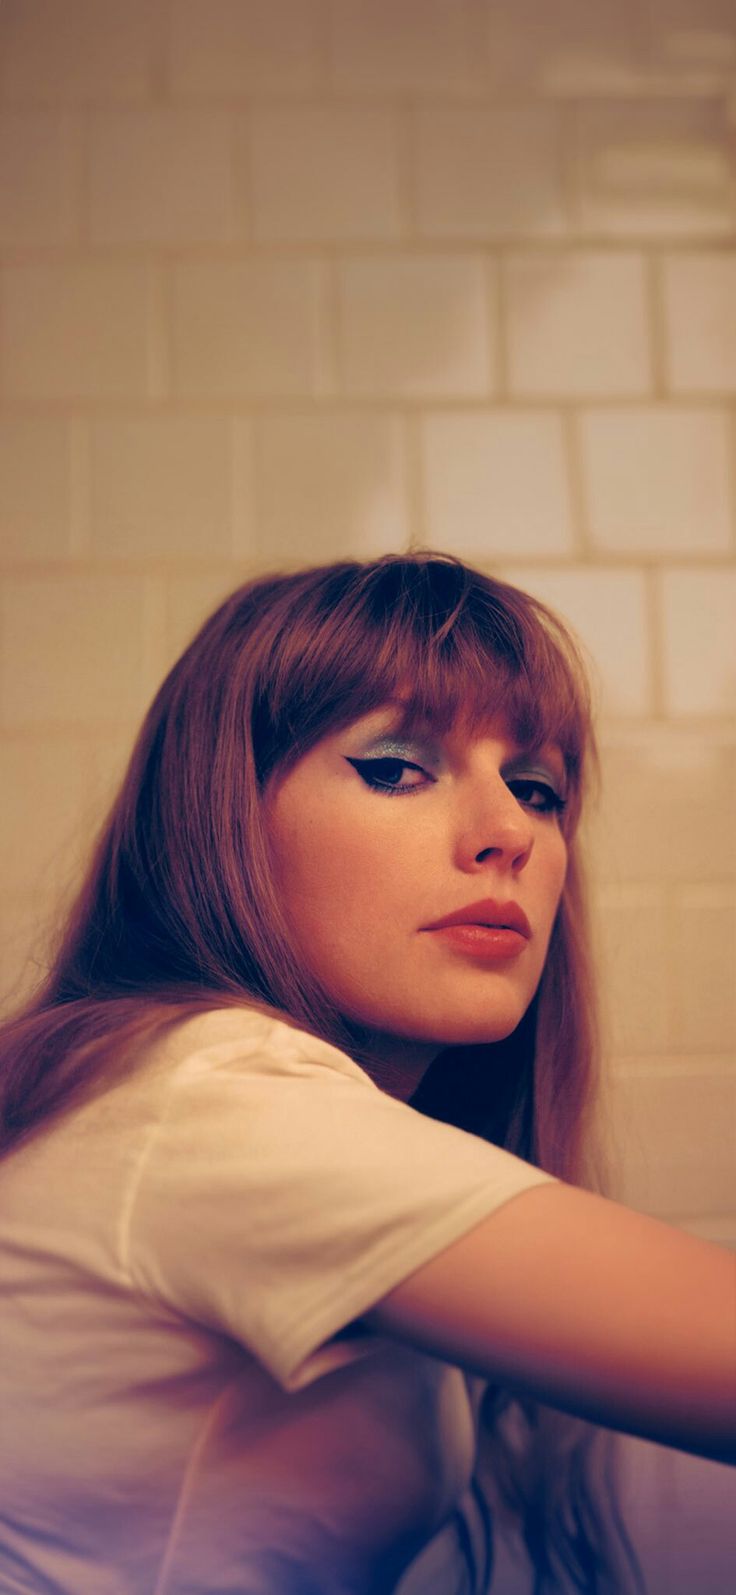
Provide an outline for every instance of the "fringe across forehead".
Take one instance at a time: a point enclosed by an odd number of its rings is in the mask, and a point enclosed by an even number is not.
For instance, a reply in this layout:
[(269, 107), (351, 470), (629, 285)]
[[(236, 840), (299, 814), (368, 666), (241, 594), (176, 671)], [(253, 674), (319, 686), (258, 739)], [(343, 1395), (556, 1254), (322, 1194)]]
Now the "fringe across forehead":
[(552, 612), (523, 591), (479, 573), (450, 557), (388, 556), (372, 564), (325, 567), (322, 580), (305, 587), (280, 635), (258, 694), (254, 717), (255, 753), (263, 777), (280, 766), (284, 771), (321, 738), (393, 701), (403, 703), (400, 731), (408, 736), (430, 728), (442, 735), (454, 729), (475, 737), (500, 717), (513, 739), (524, 749), (555, 743), (563, 755), (571, 796), (580, 785), (585, 754), (592, 742), (589, 688), (585, 668), (574, 640)]

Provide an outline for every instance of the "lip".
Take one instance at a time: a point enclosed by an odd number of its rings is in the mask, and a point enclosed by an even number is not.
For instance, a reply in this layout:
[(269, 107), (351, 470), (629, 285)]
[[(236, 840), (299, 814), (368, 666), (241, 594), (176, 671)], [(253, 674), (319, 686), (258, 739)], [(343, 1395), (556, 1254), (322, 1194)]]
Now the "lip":
[(429, 931), (465, 925), (505, 928), (517, 932), (529, 940), (532, 934), (531, 927), (525, 913), (516, 902), (501, 903), (491, 899), (486, 899), (461, 908), (422, 928)]

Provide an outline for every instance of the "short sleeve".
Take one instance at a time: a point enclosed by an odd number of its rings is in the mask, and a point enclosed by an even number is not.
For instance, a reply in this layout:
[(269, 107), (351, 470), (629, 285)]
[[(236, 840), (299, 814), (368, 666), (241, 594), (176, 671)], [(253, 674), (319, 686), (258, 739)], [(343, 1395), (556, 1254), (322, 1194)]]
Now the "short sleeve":
[(258, 1359), (287, 1392), (302, 1387), (331, 1365), (319, 1349), (427, 1260), (510, 1198), (553, 1177), (473, 1134), (427, 1117), (381, 1090), (365, 1072), (336, 1049), (276, 1021), (253, 1036), (201, 1049), (184, 1059), (171, 1077), (165, 1109), (147, 1152), (129, 1208), (124, 1241), (125, 1262), (134, 1285), (173, 1310), (236, 1339)]

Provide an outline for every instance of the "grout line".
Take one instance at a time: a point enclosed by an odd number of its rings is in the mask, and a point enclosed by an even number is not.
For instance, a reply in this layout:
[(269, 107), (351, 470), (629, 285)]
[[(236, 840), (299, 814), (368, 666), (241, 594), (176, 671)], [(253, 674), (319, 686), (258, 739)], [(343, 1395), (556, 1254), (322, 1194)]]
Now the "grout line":
[(576, 100), (557, 106), (557, 125), (556, 130), (557, 168), (564, 221), (567, 228), (570, 241), (577, 245), (584, 233), (580, 213), (581, 182), (580, 133), (580, 105)]
[(342, 299), (340, 276), (341, 262), (330, 251), (312, 267), (316, 275), (315, 304), (315, 328), (316, 350), (314, 400), (345, 404), (345, 375)]
[(72, 417), (69, 423), (68, 445), (69, 449), (69, 555), (74, 560), (82, 559), (94, 553), (92, 537), (94, 503), (92, 457), (92, 418)]
[(500, 253), (494, 257), (489, 255), (489, 298), (491, 309), (490, 320), (495, 338), (494, 350), (495, 392), (496, 400), (507, 404), (511, 398), (510, 391), (510, 361), (506, 270), (507, 266), (505, 253)]
[(166, 657), (168, 645), (168, 588), (166, 578), (157, 572), (144, 574), (141, 585), (141, 648), (139, 677), (141, 700), (144, 705), (141, 718), (164, 678)]
[(171, 0), (158, 0), (158, 4), (148, 8), (151, 15), (152, 45), (149, 72), (150, 96), (155, 105), (166, 106), (174, 99), (170, 82), (168, 45), (171, 34)]
[(655, 716), (664, 719), (668, 718), (666, 699), (664, 664), (664, 643), (662, 617), (662, 597), (659, 573), (656, 567), (648, 566), (643, 571), (645, 594), (645, 612), (646, 616), (652, 703)]
[(406, 485), (408, 524), (408, 552), (424, 546), (429, 542), (422, 467), (422, 418), (420, 414), (406, 412), (403, 421), (406, 468)]
[(729, 404), (726, 409), (727, 461), (727, 497), (730, 511), (731, 533), (731, 547), (729, 552), (736, 555), (736, 404)]
[(417, 184), (418, 168), (416, 157), (416, 106), (401, 105), (396, 107), (394, 114), (394, 143), (396, 159), (398, 203), (402, 242), (405, 246), (420, 239)]
[(165, 261), (153, 259), (148, 270), (147, 297), (147, 399), (162, 402), (169, 400), (172, 395), (173, 335), (173, 275), (170, 265)]
[(563, 447), (570, 501), (571, 548), (572, 556), (586, 564), (594, 560), (594, 551), (590, 544), (582, 460), (581, 419), (577, 406), (564, 406), (560, 416), (563, 438)]
[(228, 442), (230, 473), (230, 546), (232, 557), (237, 561), (253, 557), (256, 521), (255, 504), (254, 500), (255, 492), (254, 430), (252, 420), (230, 415), (228, 425)]
[(660, 250), (650, 250), (645, 255), (646, 289), (649, 317), (652, 377), (652, 394), (655, 402), (664, 402), (668, 397), (667, 366), (667, 340), (664, 298), (664, 262)]

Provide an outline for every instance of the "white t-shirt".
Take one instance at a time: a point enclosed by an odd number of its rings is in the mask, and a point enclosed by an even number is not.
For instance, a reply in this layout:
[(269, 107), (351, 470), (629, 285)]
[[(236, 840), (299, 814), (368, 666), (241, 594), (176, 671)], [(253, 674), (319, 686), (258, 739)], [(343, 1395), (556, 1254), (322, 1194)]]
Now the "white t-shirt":
[[(424, 1116), (379, 1088), (348, 1055), (279, 1020), (240, 1007), (191, 1016), (143, 1051), (133, 1074), (0, 1160), (0, 1590), (6, 1595), (369, 1595), (423, 1595), (435, 1537), (448, 1529), (471, 1484), (475, 1453), (473, 1379), (459, 1368), (351, 1324), (400, 1281), (509, 1198), (552, 1177), (472, 1134)], [(456, 1584), (443, 1571), (442, 1595), (460, 1595), (466, 1588), (458, 1556)]]

